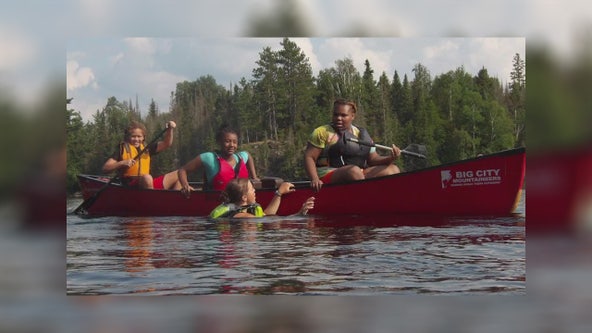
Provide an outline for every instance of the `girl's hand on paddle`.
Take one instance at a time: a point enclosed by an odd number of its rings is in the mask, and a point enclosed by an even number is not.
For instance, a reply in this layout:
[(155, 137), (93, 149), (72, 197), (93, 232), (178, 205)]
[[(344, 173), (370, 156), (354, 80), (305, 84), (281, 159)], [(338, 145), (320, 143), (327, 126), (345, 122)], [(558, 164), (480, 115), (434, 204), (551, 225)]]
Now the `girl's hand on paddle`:
[(307, 212), (315, 207), (314, 206), (315, 197), (309, 197), (303, 204), (299, 212), (299, 214), (303, 215), (307, 215)]
[(394, 144), (392, 145), (391, 156), (393, 161), (399, 158), (401, 154), (401, 149), (399, 148)]
[(168, 129), (172, 129), (176, 128), (176, 123), (173, 121), (168, 121), (166, 124), (166, 126)]
[(185, 186), (181, 188), (181, 192), (186, 198), (190, 198), (190, 195), (193, 190), (194, 192), (194, 188), (190, 186)]
[(135, 159), (126, 159), (128, 160), (124, 160), (120, 161), (121, 165), (124, 167), (128, 168), (132, 166), (136, 163)]

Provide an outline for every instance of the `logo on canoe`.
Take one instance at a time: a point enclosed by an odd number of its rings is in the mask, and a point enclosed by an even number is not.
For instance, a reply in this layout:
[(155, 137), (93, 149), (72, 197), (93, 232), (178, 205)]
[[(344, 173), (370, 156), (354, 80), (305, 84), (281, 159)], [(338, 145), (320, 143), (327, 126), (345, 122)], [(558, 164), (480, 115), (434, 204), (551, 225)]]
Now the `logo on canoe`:
[(472, 186), (483, 185), (500, 184), (502, 178), (500, 174), (500, 169), (480, 169), (476, 170), (466, 170), (462, 171), (442, 170), (441, 173), (441, 184), (442, 188), (461, 186)]

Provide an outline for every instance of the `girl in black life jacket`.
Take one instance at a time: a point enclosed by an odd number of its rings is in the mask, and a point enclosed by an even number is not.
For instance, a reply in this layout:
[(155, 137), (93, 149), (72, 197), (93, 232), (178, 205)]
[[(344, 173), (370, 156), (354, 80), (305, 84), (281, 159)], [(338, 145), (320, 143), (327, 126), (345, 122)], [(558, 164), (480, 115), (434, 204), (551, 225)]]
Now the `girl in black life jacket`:
[(357, 127), (352, 124), (356, 113), (356, 106), (354, 102), (339, 99), (334, 102), (331, 124), (317, 127), (311, 135), (304, 156), (304, 163), (305, 169), (311, 181), (311, 187), (319, 191), (324, 183), (337, 183), (358, 180), (395, 174), (400, 172), (399, 168), (391, 163), (400, 156), (401, 150), (393, 144), (391, 154), (387, 156), (381, 156), (375, 152), (375, 148), (369, 148), (347, 140), (349, 137), (372, 142), (371, 138), (365, 129)]

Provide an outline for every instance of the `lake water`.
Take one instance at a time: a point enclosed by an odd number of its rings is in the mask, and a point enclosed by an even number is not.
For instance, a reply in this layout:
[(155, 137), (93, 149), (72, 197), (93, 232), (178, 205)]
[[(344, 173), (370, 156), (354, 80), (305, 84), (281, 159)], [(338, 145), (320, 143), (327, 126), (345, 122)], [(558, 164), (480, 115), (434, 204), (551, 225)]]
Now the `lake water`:
[[(140, 295), (200, 295), (223, 294), (302, 295), (526, 295), (525, 191), (515, 215), (504, 217), (365, 216), (315, 217), (276, 217), (245, 221), (213, 221), (198, 217), (164, 217), (132, 218), (112, 217), (82, 219), (75, 215), (67, 215), (67, 294), (74, 295), (135, 294)], [(82, 201), (70, 199), (67, 211), (72, 211)]]

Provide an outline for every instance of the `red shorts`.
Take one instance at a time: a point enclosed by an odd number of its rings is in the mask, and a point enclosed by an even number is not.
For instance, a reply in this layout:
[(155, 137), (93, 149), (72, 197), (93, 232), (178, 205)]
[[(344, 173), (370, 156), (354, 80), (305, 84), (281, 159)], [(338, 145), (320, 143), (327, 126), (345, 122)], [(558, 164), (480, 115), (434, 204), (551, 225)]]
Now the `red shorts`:
[[(132, 187), (137, 187), (139, 183), (139, 177), (126, 177), (124, 180), (124, 184), (127, 186)], [(163, 185), (164, 179), (164, 174), (153, 179), (153, 188), (156, 189), (164, 189), (164, 183)]]
[(164, 183), (163, 185), (164, 179), (164, 174), (153, 179), (153, 185), (154, 189), (164, 189)]
[(322, 177), (320, 179), (323, 183), (327, 184), (330, 183), (331, 179), (331, 178), (333, 174), (336, 169), (330, 171)]

